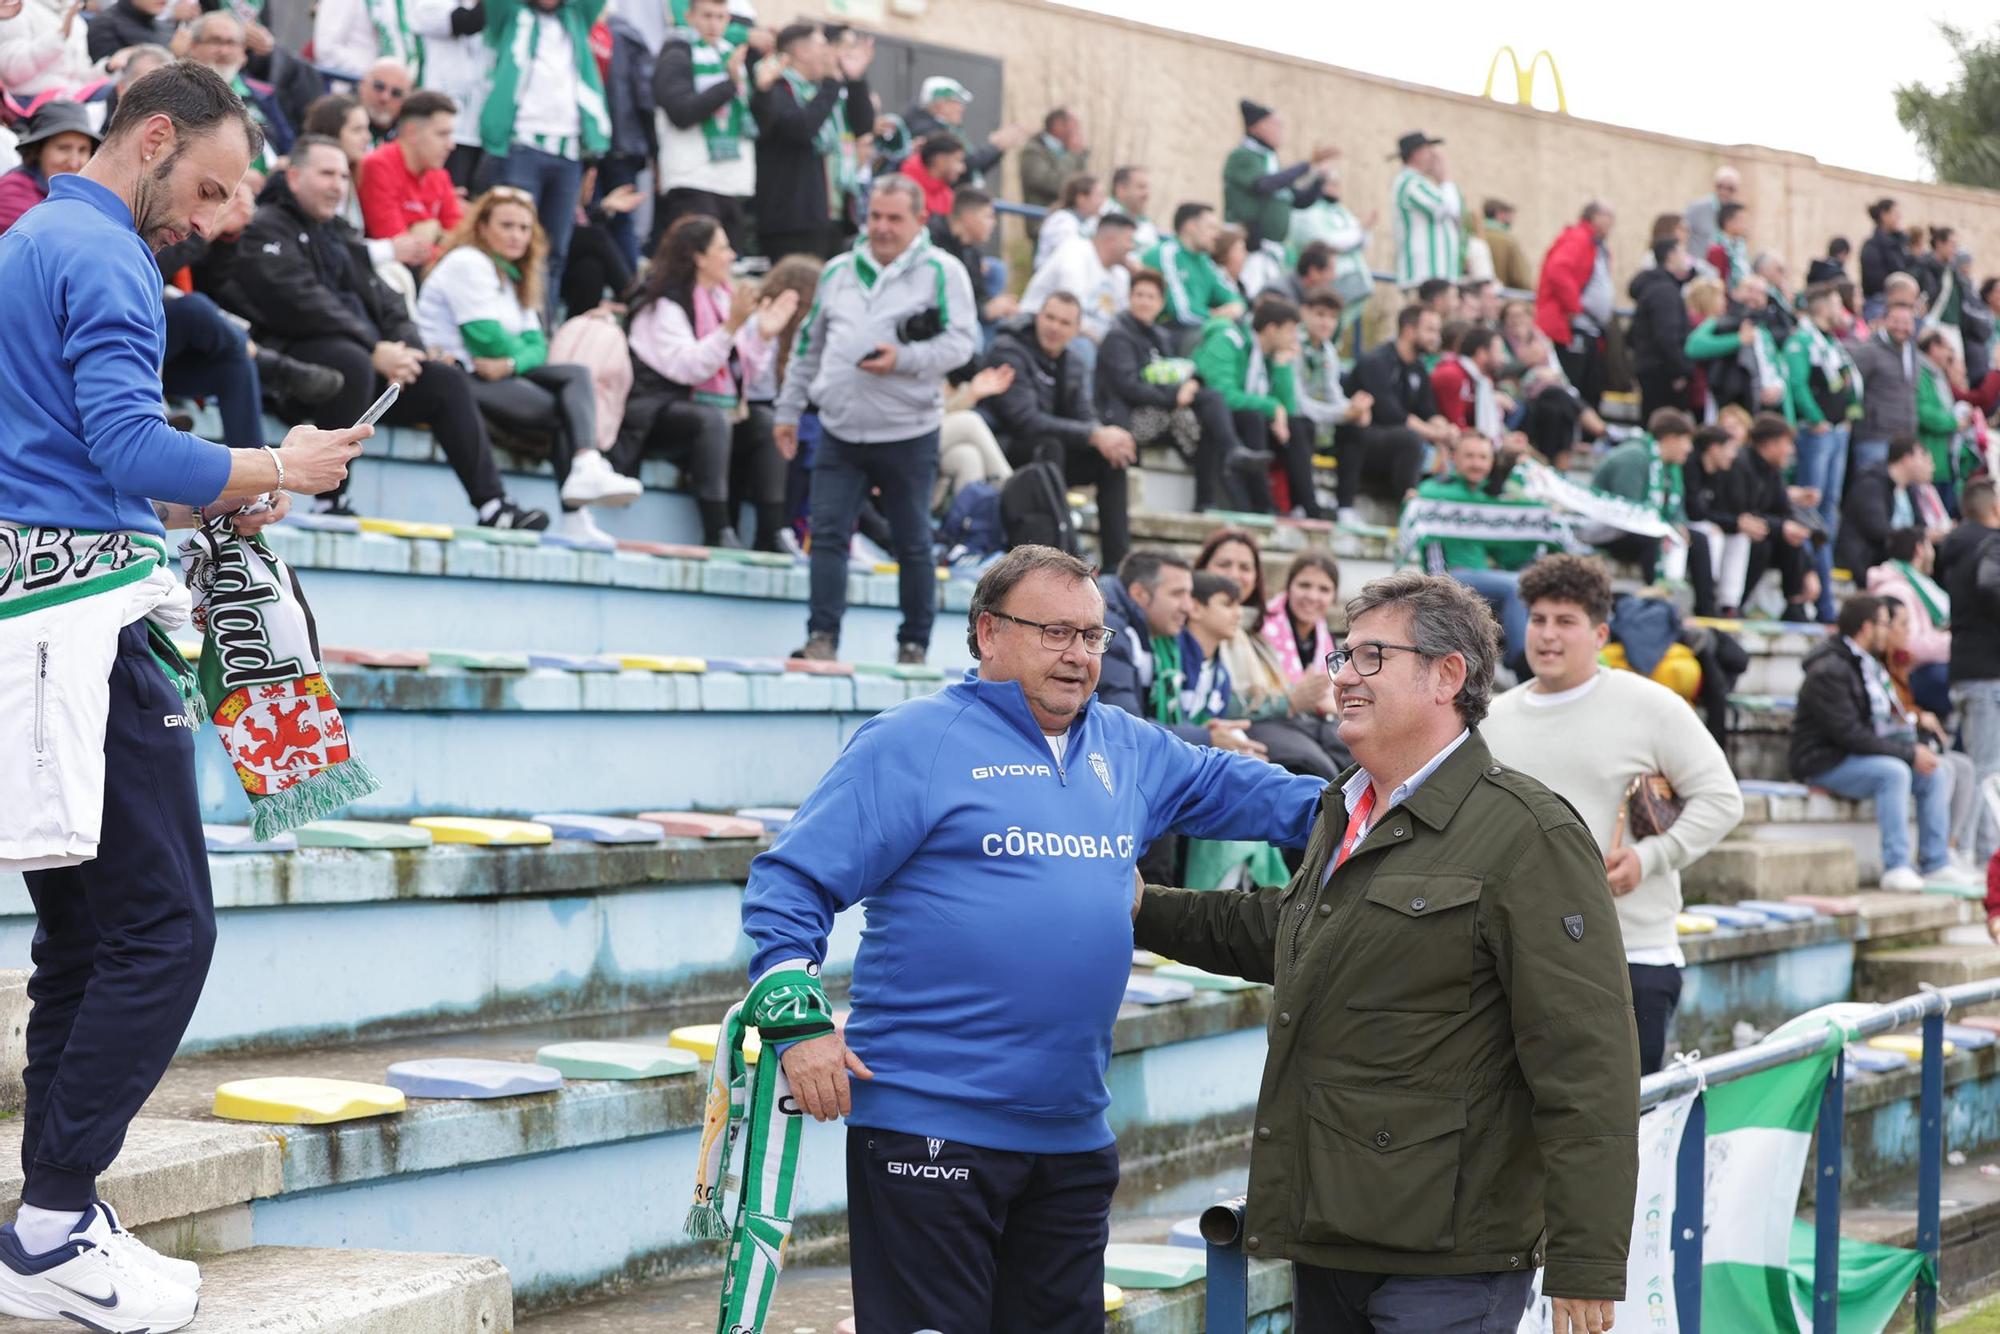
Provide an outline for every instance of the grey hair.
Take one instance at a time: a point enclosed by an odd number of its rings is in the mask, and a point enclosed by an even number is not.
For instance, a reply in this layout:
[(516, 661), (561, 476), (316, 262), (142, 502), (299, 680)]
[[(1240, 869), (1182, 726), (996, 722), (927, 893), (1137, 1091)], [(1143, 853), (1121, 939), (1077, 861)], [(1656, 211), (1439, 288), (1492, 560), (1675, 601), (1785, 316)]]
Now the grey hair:
[(1025, 543), (1010, 550), (983, 573), (974, 590), (968, 614), (968, 646), (974, 660), (980, 659), (977, 631), (982, 614), (996, 612), (1012, 590), (1030, 574), (1048, 572), (1075, 582), (1094, 582), (1096, 570), (1086, 562), (1057, 548)]
[(118, 82), (121, 89), (145, 74), (151, 72), (151, 67), (135, 71), (135, 66), (139, 66), (143, 60), (155, 61), (153, 68), (174, 63), (177, 58), (168, 47), (155, 43), (139, 43), (121, 50), (125, 58), (119, 69)]
[(246, 32), (244, 25), (234, 13), (224, 9), (203, 13), (194, 23), (191, 34), (197, 38), (203, 37), (208, 30), (219, 26), (219, 22), (226, 23), (237, 33), (242, 34)]
[(927, 205), (922, 189), (909, 177), (898, 172), (876, 177), (869, 191), (870, 200), (882, 194), (901, 194), (910, 202), (913, 212), (921, 216), (927, 212)]
[(1455, 579), (1406, 571), (1372, 580), (1345, 606), (1349, 624), (1368, 612), (1384, 608), (1405, 608), (1411, 615), (1410, 641), (1427, 659), (1436, 660), (1457, 652), (1466, 661), (1466, 678), (1453, 703), (1465, 727), (1476, 727), (1488, 713), (1500, 643), (1498, 624), (1485, 600)]

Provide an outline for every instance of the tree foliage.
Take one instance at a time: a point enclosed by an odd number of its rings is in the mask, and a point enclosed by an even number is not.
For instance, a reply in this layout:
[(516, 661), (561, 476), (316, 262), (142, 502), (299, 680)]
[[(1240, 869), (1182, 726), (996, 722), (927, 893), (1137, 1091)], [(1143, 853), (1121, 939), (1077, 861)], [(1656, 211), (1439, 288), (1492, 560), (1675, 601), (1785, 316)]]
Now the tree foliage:
[(1902, 126), (1914, 135), (1940, 182), (2000, 190), (2000, 28), (1980, 39), (1958, 26), (1940, 22), (1939, 31), (1953, 51), (1959, 67), (1956, 78), (1941, 92), (1916, 83), (1901, 85), (1895, 91), (1897, 115)]

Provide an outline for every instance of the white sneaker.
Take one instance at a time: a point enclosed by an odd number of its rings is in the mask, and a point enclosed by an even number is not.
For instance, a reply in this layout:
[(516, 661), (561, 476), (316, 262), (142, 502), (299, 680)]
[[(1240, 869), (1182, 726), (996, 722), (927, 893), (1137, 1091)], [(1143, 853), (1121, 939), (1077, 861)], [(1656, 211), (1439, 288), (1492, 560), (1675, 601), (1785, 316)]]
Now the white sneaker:
[(590, 450), (578, 453), (573, 460), (570, 472), (561, 489), (561, 500), (568, 505), (603, 505), (615, 508), (629, 505), (643, 493), (643, 486), (637, 478), (628, 477), (616, 471), (600, 451)]
[(199, 1292), (203, 1283), (199, 1267), (195, 1262), (161, 1254), (127, 1231), (111, 1206), (99, 1200), (97, 1207), (107, 1216), (112, 1232), (112, 1247), (158, 1276), (179, 1286)]
[(615, 540), (598, 526), (587, 508), (561, 512), (553, 531), (560, 536), (580, 542), (598, 543), (608, 547), (615, 547)]
[(1953, 865), (1947, 865), (1923, 876), (1927, 885), (1959, 889), (1977, 886), (1984, 889), (1984, 876), (1976, 874), (1969, 869)]
[(1340, 525), (1359, 526), (1365, 522), (1359, 510), (1354, 507), (1339, 507), (1336, 513), (1336, 523)]
[(806, 549), (797, 534), (789, 525), (780, 529), (777, 535), (777, 542), (782, 551), (797, 560), (804, 560), (809, 557)]
[(10, 1224), (0, 1231), (0, 1313), (33, 1319), (64, 1320), (107, 1334), (164, 1334), (192, 1322), (200, 1299), (194, 1290), (171, 1282), (138, 1261), (132, 1248), (118, 1241), (107, 1211), (88, 1210), (69, 1242), (44, 1256), (26, 1256)]
[(1879, 884), (1881, 890), (1890, 892), (1921, 893), (1925, 887), (1925, 879), (1912, 867), (1905, 865), (1887, 869), (1883, 872)]

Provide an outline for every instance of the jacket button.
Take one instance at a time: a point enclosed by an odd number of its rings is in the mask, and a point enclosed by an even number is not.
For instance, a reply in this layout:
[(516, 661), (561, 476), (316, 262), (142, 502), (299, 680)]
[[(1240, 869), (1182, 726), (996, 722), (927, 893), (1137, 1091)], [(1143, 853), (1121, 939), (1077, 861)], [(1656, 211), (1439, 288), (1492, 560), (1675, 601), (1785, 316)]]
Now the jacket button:
[(1403, 836), (1405, 830), (1401, 827), (1397, 827), (1392, 832), (1392, 836), (1399, 838)]
[(1392, 1134), (1386, 1130), (1380, 1130), (1374, 1137), (1374, 1142), (1378, 1148), (1386, 1149), (1392, 1144)]
[(1272, 1132), (1269, 1126), (1261, 1126), (1257, 1128), (1256, 1135), (1260, 1141), (1267, 1141), (1271, 1139)]
[(1501, 773), (1501, 767), (1496, 765), (1491, 767), (1488, 774), (1496, 776)]
[(1278, 1022), (1281, 1027), (1289, 1026), (1291, 1021), (1291, 1017), (1287, 1011), (1278, 1015)]
[(1427, 901), (1420, 897), (1412, 900), (1410, 906), (1412, 911), (1421, 911), (1425, 909), (1427, 905)]
[(1255, 1251), (1259, 1249), (1261, 1244), (1261, 1239), (1255, 1236), (1250, 1236), (1245, 1241), (1245, 1249), (1249, 1251)]
[(1321, 904), (1318, 908), (1318, 914), (1323, 917), (1330, 916), (1333, 910), (1332, 905), (1328, 904)]
[(1517, 1268), (1520, 1264), (1520, 1258), (1517, 1254), (1509, 1257), (1508, 1261), (1510, 1268)]

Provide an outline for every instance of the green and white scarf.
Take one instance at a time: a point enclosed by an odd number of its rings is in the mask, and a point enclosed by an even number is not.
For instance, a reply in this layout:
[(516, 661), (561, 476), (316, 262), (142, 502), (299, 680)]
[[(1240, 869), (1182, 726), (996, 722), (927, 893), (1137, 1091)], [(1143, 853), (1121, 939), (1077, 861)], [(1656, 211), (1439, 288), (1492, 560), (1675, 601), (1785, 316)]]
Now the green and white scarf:
[[(691, 1238), (730, 1240), (716, 1334), (761, 1334), (791, 1231), (803, 1121), (782, 1067), (778, 1045), (820, 1037), (835, 1030), (831, 1007), (814, 968), (784, 968), (767, 973), (724, 1017), (707, 1090), (697, 1181), (685, 1229)], [(764, 1046), (754, 1072), (743, 1051), (748, 1029), (755, 1027)]]
[[(841, 151), (845, 113), (846, 88), (843, 82), (837, 97), (834, 109), (816, 129), (813, 142), (815, 151), (827, 158), (832, 158)], [(820, 84), (806, 79), (788, 66), (783, 72), (783, 76), (801, 108), (810, 104), (819, 93)]]
[(936, 300), (941, 321), (949, 325), (948, 286), (943, 265), (935, 254), (927, 233), (920, 230), (912, 243), (900, 254), (886, 265), (880, 265), (873, 256), (865, 233), (857, 238), (851, 252), (853, 270), (862, 290), (865, 302), (870, 302), (904, 272), (924, 262), (930, 262), (933, 272)]
[[(711, 162), (737, 161), (742, 155), (745, 142), (755, 137), (755, 125), (749, 114), (747, 98), (740, 87), (730, 100), (699, 124)], [(725, 40), (719, 45), (705, 44), (693, 32), (682, 34), (690, 46), (694, 89), (698, 94), (733, 78), (728, 71), (728, 61), (737, 46)]]
[[(1284, 170), (1281, 161), (1276, 151), (1253, 135), (1246, 135), (1239, 149), (1253, 153), (1260, 157), (1263, 167), (1263, 175), (1274, 175)], [(1273, 193), (1272, 198), (1288, 204), (1293, 202), (1294, 190), (1288, 186)]]
[(1725, 233), (1719, 233), (1715, 243), (1723, 250), (1728, 263), (1728, 271), (1722, 276), (1732, 290), (1744, 278), (1752, 275), (1747, 239), (1742, 237), (1733, 237)]
[(1903, 576), (1923, 605), (1932, 625), (1938, 629), (1949, 629), (1951, 616), (1951, 602), (1948, 593), (1930, 577), (1905, 561), (1893, 560), (1889, 563)]
[(410, 70), (413, 86), (421, 87), (423, 83), (424, 40), (412, 30), (405, 8), (405, 0), (369, 0), (368, 13), (377, 36), (379, 56), (399, 60)]
[(1850, 402), (1858, 403), (1861, 399), (1863, 386), (1861, 375), (1842, 346), (1809, 320), (1803, 320), (1798, 327), (1806, 341), (1809, 364), (1820, 371), (1825, 380), (1829, 394), (1850, 393)]
[(575, 93), (578, 104), (582, 156), (589, 159), (607, 152), (610, 140), (610, 115), (598, 66), (589, 44), (589, 27), (576, 5), (566, 5), (550, 16), (527, 5), (520, 8), (510, 25), (488, 24), (485, 35), (495, 54), (490, 87), (479, 119), (483, 150), (500, 158), (508, 155), (514, 140), (514, 129), (520, 99), (526, 91), (524, 76), (533, 66), (544, 21), (561, 24), (569, 38), (576, 72)]

